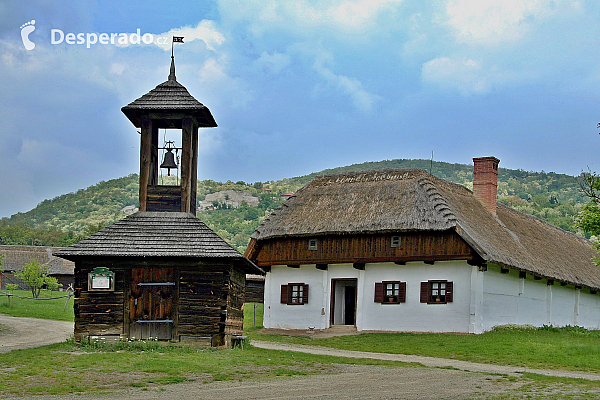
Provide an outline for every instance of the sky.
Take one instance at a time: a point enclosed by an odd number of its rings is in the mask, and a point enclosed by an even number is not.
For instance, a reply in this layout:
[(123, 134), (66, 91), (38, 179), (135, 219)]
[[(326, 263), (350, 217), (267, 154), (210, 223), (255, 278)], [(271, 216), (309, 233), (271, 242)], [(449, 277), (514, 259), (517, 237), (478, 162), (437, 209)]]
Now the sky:
[[(497, 156), (501, 167), (577, 175), (586, 170), (599, 171), (600, 73), (600, 2), (551, 0), (322, 0), (168, 1), (78, 0), (0, 0), (0, 218), (30, 210), (44, 200), (139, 171), (139, 134), (120, 109), (168, 79), (172, 36), (184, 36), (184, 43), (174, 44), (177, 79), (194, 97), (210, 109), (219, 127), (200, 129), (198, 179), (250, 182), (277, 180), (356, 163), (404, 158), (433, 160), (470, 165), (473, 157)], [(93, 42), (103, 34), (126, 34), (128, 43)], [(68, 33), (83, 37), (82, 43), (67, 44)], [(137, 30), (149, 43), (136, 39)]]

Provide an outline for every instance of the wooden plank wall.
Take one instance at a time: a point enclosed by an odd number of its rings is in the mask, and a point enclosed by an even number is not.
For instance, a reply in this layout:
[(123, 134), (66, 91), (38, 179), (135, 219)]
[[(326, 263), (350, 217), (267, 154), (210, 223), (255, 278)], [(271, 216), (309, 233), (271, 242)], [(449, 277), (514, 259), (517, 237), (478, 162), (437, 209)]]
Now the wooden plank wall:
[(120, 268), (110, 267), (111, 271), (115, 272), (115, 290), (110, 292), (88, 291), (88, 273), (99, 265), (84, 265), (80, 262), (76, 262), (74, 286), (75, 292), (74, 306), (75, 322), (74, 336), (76, 341), (80, 341), (90, 335), (119, 335), (123, 334), (124, 302), (124, 294), (126, 291), (124, 275), (130, 271)]
[(182, 191), (180, 186), (174, 186), (158, 185), (154, 186), (148, 185), (147, 190), (147, 198), (146, 211), (164, 211), (181, 212)]
[[(204, 341), (215, 345), (226, 344), (227, 335), (243, 334), (243, 313), (245, 274), (238, 268), (228, 264), (208, 263), (195, 263), (184, 265), (174, 265), (174, 272), (178, 287), (174, 292), (179, 294), (178, 298), (173, 299), (173, 308), (176, 309), (173, 339), (178, 341), (182, 338)], [(154, 264), (149, 261), (137, 263), (133, 260), (126, 264), (123, 260), (107, 260), (100, 262), (77, 263), (75, 271), (75, 339), (79, 341), (91, 335), (120, 335), (128, 337), (131, 310), (131, 289), (129, 285), (132, 267), (148, 267), (152, 265), (162, 266), (166, 264)], [(106, 267), (115, 273), (115, 292), (87, 291), (88, 272), (97, 267)]]
[(225, 331), (222, 322), (222, 315), (226, 313), (227, 295), (225, 288), (225, 281), (228, 275), (228, 266), (203, 266), (202, 268), (194, 267), (182, 268), (180, 272), (179, 285), (179, 293), (178, 334), (184, 336), (192, 336), (211, 337)]
[[(284, 238), (266, 240), (257, 252), (256, 263), (260, 266), (266, 266), (280, 264), (313, 264), (379, 262), (436, 261), (455, 259), (471, 259), (474, 255), (472, 249), (453, 231), (447, 231), (436, 233), (392, 233), (385, 235), (336, 235), (316, 237)], [(400, 247), (391, 247), (391, 236), (401, 236), (401, 243)], [(308, 250), (308, 240), (317, 238), (318, 250)]]
[(262, 303), (264, 302), (264, 280), (256, 281), (258, 280), (246, 280), (245, 297), (245, 302), (249, 302)]
[(231, 271), (230, 278), (228, 284), (227, 312), (226, 316), (225, 333), (227, 335), (243, 335), (243, 320), (244, 316), (243, 307), (245, 299), (245, 274), (239, 269), (233, 267)]

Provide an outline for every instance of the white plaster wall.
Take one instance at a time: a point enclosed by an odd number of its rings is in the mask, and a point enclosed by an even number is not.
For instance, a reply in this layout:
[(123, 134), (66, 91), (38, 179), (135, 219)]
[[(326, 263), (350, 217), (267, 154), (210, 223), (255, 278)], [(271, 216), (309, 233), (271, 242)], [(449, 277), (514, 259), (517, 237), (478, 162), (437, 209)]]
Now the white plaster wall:
[[(323, 300), (325, 296), (323, 275), (325, 271), (317, 270), (315, 265), (303, 265), (298, 268), (290, 268), (286, 266), (272, 266), (271, 271), (266, 274), (265, 285), (265, 296), (263, 326), (267, 328), (294, 329), (305, 329), (312, 327), (319, 329), (325, 329), (324, 318)], [(301, 305), (289, 305), (280, 303), (281, 285), (290, 283), (305, 283), (309, 285), (309, 296), (308, 303)]]
[(572, 286), (567, 286), (561, 287), (559, 283), (549, 287), (553, 288), (552, 289), (551, 318), (551, 324), (554, 326), (559, 326), (574, 325), (574, 312), (577, 290)]
[[(600, 295), (558, 284), (548, 286), (546, 280), (535, 280), (529, 275), (525, 280), (518, 277), (518, 272), (511, 270), (509, 274), (501, 274), (499, 267), (491, 265), (486, 272), (460, 261), (447, 261), (429, 265), (419, 262), (413, 262), (403, 266), (390, 263), (367, 264), (364, 271), (357, 270), (350, 264), (340, 264), (330, 265), (327, 271), (316, 270), (315, 265), (303, 265), (298, 269), (274, 265), (265, 280), (265, 308), (263, 325), (268, 328), (299, 329), (315, 328), (324, 329), (330, 326), (331, 285), (332, 279), (357, 279), (357, 300), (356, 325), (358, 330), (457, 332), (481, 333), (498, 325), (509, 324), (531, 324), (537, 326), (551, 324), (555, 326), (576, 325), (592, 329), (600, 329)], [(420, 282), (431, 279), (444, 279), (453, 282), (453, 302), (446, 304), (432, 304), (420, 303)], [(375, 282), (394, 280), (406, 282), (406, 302), (398, 304), (382, 304), (373, 302)], [(309, 302), (303, 306), (280, 304), (280, 285), (296, 282), (309, 284)]]
[[(351, 264), (340, 264), (330, 265), (327, 271), (317, 270), (314, 265), (302, 265), (298, 270), (284, 266), (273, 266), (265, 281), (265, 305), (264, 326), (269, 328), (304, 329), (311, 327), (322, 329), (329, 328), (331, 296), (331, 283), (333, 279), (357, 279), (357, 300), (356, 325), (358, 330), (419, 331), (446, 332), (469, 332), (471, 294), (470, 290), (472, 269), (466, 262), (438, 262), (434, 265), (429, 265), (419, 262), (414, 262), (403, 266), (390, 263), (367, 264), (364, 271), (353, 268)], [(431, 279), (444, 279), (453, 282), (453, 303), (431, 305), (433, 304), (420, 303), (420, 283)], [(374, 292), (375, 282), (397, 280), (407, 283), (406, 302), (398, 304), (382, 304), (374, 302)], [(293, 282), (309, 283), (309, 302), (302, 306), (280, 304), (280, 285)]]
[(501, 274), (498, 266), (490, 266), (484, 274), (483, 293), (483, 309), (481, 326), (484, 331), (489, 330), (498, 325), (511, 324), (530, 324), (535, 326), (550, 325), (557, 326), (576, 325), (591, 329), (598, 329), (600, 325), (600, 296), (591, 294), (587, 291), (578, 290), (571, 286), (561, 286), (560, 284), (548, 285), (546, 279), (536, 280), (527, 274), (527, 279), (519, 278), (518, 272), (512, 270), (507, 274)]
[[(447, 262), (437, 262), (433, 265), (428, 265), (421, 262), (412, 262), (405, 265), (398, 265), (391, 263), (367, 264), (364, 273), (364, 296), (359, 306), (362, 311), (362, 319), (356, 323), (359, 330), (415, 331), (436, 332), (469, 332), (471, 291), (471, 272), (473, 268), (463, 261), (451, 261)], [(434, 304), (420, 303), (420, 285), (422, 281), (427, 281), (434, 279), (453, 281), (453, 302), (445, 304)], [(375, 283), (389, 280), (396, 280), (406, 282), (406, 302), (398, 304), (383, 304), (374, 302), (374, 291)]]
[(600, 329), (600, 294), (591, 295), (588, 290), (582, 289), (580, 292), (578, 321), (577, 325), (590, 329)]

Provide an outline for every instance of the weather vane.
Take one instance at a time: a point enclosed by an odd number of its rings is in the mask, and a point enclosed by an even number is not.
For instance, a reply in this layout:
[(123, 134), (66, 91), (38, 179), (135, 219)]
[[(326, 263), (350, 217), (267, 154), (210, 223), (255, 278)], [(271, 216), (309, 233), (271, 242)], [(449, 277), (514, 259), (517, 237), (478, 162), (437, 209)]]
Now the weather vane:
[(184, 43), (184, 37), (173, 36), (172, 45), (172, 59), (174, 56), (174, 43)]

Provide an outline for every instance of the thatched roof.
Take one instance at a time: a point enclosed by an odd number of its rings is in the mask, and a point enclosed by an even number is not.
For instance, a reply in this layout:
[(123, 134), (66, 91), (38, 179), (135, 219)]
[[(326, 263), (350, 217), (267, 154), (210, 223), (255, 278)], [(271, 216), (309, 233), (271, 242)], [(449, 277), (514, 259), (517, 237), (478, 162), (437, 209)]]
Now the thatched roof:
[(193, 97), (184, 86), (176, 81), (174, 69), (174, 63), (171, 64), (171, 73), (168, 80), (158, 85), (154, 89), (122, 108), (121, 110), (136, 127), (141, 127), (141, 117), (150, 113), (166, 114), (173, 113), (182, 113), (192, 115), (196, 118), (200, 127), (216, 127), (217, 125), (209, 109)]
[(0, 255), (4, 255), (0, 267), (6, 271), (16, 272), (21, 271), (23, 266), (33, 260), (37, 260), (40, 264), (48, 266), (49, 275), (73, 275), (74, 271), (74, 263), (70, 261), (54, 257), (52, 253), (62, 250), (60, 247), (32, 246), (10, 245), (0, 245)]
[(537, 218), (514, 210), (499, 203), (496, 216), (489, 212), (473, 195), (467, 188), (435, 177), (423, 170), (413, 169), (391, 169), (323, 176), (313, 180), (289, 199), (258, 227), (252, 238), (257, 241), (283, 237), (396, 232), (441, 231), (453, 229), (475, 250), (484, 261), (527, 272), (547, 278), (600, 290), (600, 269), (593, 266), (592, 259), (596, 254), (589, 241), (551, 225)]
[(231, 260), (242, 265), (246, 273), (263, 273), (263, 271), (252, 263), (238, 252), (191, 213), (173, 212), (137, 212), (113, 224), (101, 231), (69, 247), (54, 253), (56, 256), (71, 260), (75, 260), (85, 257), (180, 257), (202, 259), (226, 259)]

